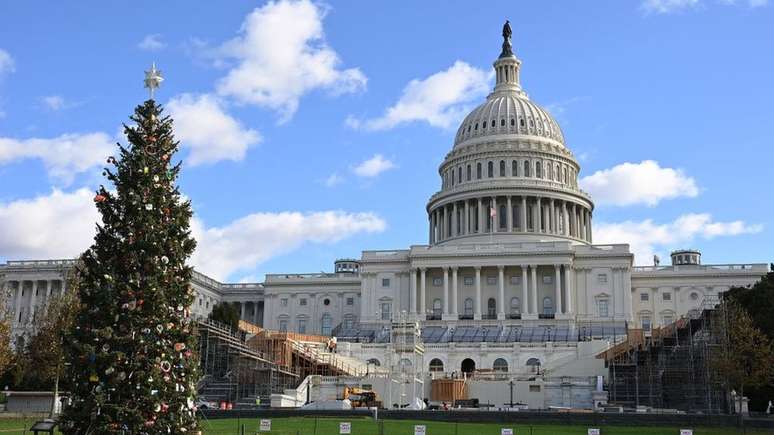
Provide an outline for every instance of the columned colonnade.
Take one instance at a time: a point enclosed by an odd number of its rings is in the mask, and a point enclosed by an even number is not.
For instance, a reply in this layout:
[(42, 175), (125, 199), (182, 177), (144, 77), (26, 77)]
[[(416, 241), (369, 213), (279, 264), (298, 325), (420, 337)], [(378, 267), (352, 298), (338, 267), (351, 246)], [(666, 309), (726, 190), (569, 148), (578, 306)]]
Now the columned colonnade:
[[(434, 208), (429, 215), (429, 225), (430, 229), (429, 240), (431, 245), (456, 237), (474, 234), (495, 233), (539, 233), (563, 235), (592, 243), (592, 214), (591, 210), (575, 202), (540, 196), (516, 196), (508, 195), (483, 197), (450, 202)], [(492, 208), (496, 211), (493, 219), (491, 212)]]
[[(430, 269), (442, 270), (443, 276), (442, 318), (446, 320), (455, 320), (460, 318), (459, 301), (460, 269), (473, 269), (475, 274), (474, 281), (474, 294), (463, 290), (463, 301), (468, 298), (473, 298), (473, 320), (485, 319), (484, 309), (486, 302), (482, 297), (481, 277), (483, 268), (491, 269), (496, 268), (497, 276), (496, 318), (503, 320), (510, 314), (510, 304), (506, 304), (506, 296), (505, 265), (494, 266), (450, 267), (430, 268), (424, 267), (411, 269), (410, 276), (409, 313), (421, 316), (429, 312), (428, 305), (432, 310), (432, 302), (427, 298), (428, 273)], [(538, 266), (542, 267), (545, 275), (545, 267), (552, 267), (554, 271), (552, 282), (553, 290), (549, 296), (552, 300), (554, 314), (572, 315), (575, 311), (575, 291), (573, 287), (574, 273), (571, 264), (524, 264), (512, 266), (520, 268), (520, 274), (511, 274), (520, 278), (518, 286), (521, 288), (508, 296), (520, 298), (519, 313), (523, 319), (536, 318), (541, 314), (542, 303), (538, 304)]]
[(13, 314), (12, 325), (16, 327), (23, 326), (34, 321), (35, 315), (35, 311), (37, 307), (45, 307), (51, 297), (63, 294), (66, 290), (66, 281), (61, 279), (36, 279), (32, 280), (11, 280), (5, 281), (2, 285), (2, 295), (7, 296), (9, 301), (13, 303)]

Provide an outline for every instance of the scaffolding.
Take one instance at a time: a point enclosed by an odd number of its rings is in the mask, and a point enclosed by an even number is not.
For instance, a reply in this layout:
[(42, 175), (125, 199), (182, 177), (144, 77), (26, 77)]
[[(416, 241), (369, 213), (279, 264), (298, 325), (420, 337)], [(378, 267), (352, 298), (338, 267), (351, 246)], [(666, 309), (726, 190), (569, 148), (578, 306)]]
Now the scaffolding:
[(299, 381), (298, 374), (280, 367), (264, 355), (247, 346), (247, 338), (250, 333), (242, 329), (258, 328), (253, 325), (240, 325), (240, 329), (234, 331), (230, 326), (211, 320), (205, 320), (197, 323), (200, 363), (203, 375), (197, 387), (200, 396), (210, 401), (238, 403), (243, 402), (254, 406), (258, 397), (262, 403), (269, 403), (271, 394), (284, 392), (285, 389), (295, 387)]
[(645, 407), (709, 413), (723, 413), (729, 410), (726, 390), (722, 377), (712, 369), (712, 358), (721, 349), (725, 332), (725, 313), (716, 297), (703, 302), (701, 309), (691, 311), (687, 316), (661, 328), (654, 328), (649, 337), (641, 330), (630, 330), (627, 339), (597, 356), (605, 359), (609, 372), (610, 403), (626, 407)]

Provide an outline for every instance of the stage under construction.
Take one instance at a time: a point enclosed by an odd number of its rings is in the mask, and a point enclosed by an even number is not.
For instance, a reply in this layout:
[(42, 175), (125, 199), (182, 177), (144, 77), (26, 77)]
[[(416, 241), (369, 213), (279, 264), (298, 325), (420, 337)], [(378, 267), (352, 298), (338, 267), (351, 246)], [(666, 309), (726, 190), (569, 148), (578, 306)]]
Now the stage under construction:
[(730, 410), (729, 396), (722, 377), (713, 367), (712, 358), (723, 346), (727, 322), (724, 310), (718, 298), (705, 300), (700, 309), (692, 311), (687, 316), (661, 328), (654, 328), (648, 337), (642, 330), (630, 329), (628, 339), (600, 355), (606, 362), (609, 372), (609, 401), (613, 404), (631, 408), (644, 406), (656, 409), (675, 409), (683, 411), (710, 413), (726, 413)]

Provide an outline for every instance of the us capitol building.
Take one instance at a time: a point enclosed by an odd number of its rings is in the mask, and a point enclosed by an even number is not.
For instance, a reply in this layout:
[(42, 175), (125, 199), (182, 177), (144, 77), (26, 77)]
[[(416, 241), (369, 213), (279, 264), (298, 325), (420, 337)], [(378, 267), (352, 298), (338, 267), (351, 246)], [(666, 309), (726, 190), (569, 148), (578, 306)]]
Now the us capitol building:
[[(604, 373), (594, 355), (608, 347), (629, 328), (649, 329), (672, 322), (731, 287), (751, 285), (767, 272), (766, 264), (704, 265), (697, 250), (673, 251), (670, 266), (635, 267), (628, 244), (598, 245), (593, 244), (594, 200), (577, 186), (581, 166), (566, 143), (556, 119), (528, 97), (520, 82), (521, 61), (513, 54), (509, 32), (505, 35), (501, 53), (494, 63), (497, 84), (484, 102), (465, 117), (455, 135), (454, 144), (439, 167), (440, 189), (427, 202), (428, 243), (390, 251), (363, 251), (359, 259), (336, 260), (333, 273), (268, 274), (262, 283), (240, 284), (222, 283), (196, 272), (192, 283), (198, 294), (192, 313), (206, 317), (217, 302), (237, 303), (243, 319), (271, 329), (338, 336), (343, 351), (376, 365), (395, 364), (394, 348), (390, 346), (390, 324), (399, 319), (419, 322), (425, 353), (420, 360), (397, 359), (402, 364), (419, 364), (418, 372), (467, 372), (484, 369), (514, 373), (535, 373), (536, 367), (551, 370), (554, 375), (583, 376)], [(0, 285), (7, 295), (16, 336), (30, 330), (48, 299), (67, 290), (64, 278), (73, 260), (44, 260), (40, 261), (9, 261), (0, 267)]]

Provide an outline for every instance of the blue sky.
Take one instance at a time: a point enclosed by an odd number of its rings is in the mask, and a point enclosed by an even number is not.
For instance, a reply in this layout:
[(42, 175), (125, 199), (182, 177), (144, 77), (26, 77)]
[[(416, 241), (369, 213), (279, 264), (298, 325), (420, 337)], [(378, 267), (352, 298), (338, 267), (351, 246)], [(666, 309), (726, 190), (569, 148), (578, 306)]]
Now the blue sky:
[(92, 200), (104, 160), (120, 137), (119, 125), (148, 94), (142, 87), (143, 72), (155, 60), (166, 79), (156, 97), (175, 117), (185, 167), (180, 182), (196, 209), (194, 227), (201, 246), (193, 261), (201, 270), (223, 280), (256, 280), (265, 273), (329, 271), (336, 257), (358, 257), (362, 249), (394, 249), (427, 242), (425, 202), (441, 185), (436, 169), (451, 146), (458, 120), (484, 99), (491, 85), (490, 65), (499, 53), (501, 25), (506, 18), (512, 22), (516, 55), (522, 60), (522, 84), (532, 99), (550, 110), (561, 124), (567, 143), (582, 165), (582, 186), (591, 192), (597, 204), (594, 217), (596, 242), (631, 243), (638, 264), (649, 264), (651, 255), (689, 246), (702, 249), (705, 263), (772, 261), (771, 175), (774, 84), (774, 7), (761, 0), (650, 0), (577, 2), (360, 2), (189, 2), (5, 2), (0, 8), (0, 260), (75, 256), (91, 242), (95, 214)]

